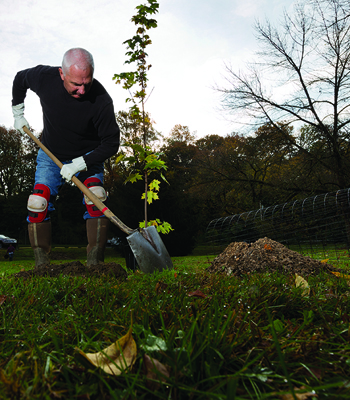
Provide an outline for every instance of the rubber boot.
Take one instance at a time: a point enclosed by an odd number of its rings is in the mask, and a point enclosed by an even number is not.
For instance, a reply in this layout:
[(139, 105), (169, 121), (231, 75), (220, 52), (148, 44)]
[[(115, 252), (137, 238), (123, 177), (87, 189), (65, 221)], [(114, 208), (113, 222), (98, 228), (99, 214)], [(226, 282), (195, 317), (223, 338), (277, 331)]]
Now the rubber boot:
[(87, 266), (96, 265), (104, 262), (104, 255), (107, 239), (109, 220), (106, 218), (93, 218), (86, 220), (87, 237), (88, 241), (87, 252)]
[(35, 258), (35, 269), (42, 265), (49, 265), (50, 263), (49, 255), (51, 250), (51, 221), (46, 221), (38, 223), (28, 223), (28, 231), (30, 243), (33, 249)]

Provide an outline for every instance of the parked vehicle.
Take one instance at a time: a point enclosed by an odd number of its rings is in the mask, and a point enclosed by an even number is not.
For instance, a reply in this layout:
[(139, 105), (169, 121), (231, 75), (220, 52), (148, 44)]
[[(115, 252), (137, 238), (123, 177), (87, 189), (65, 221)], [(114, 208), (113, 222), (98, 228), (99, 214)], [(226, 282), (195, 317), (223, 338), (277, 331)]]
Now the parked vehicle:
[(0, 248), (7, 248), (11, 243), (15, 248), (17, 245), (17, 240), (4, 235), (1, 235), (0, 233)]

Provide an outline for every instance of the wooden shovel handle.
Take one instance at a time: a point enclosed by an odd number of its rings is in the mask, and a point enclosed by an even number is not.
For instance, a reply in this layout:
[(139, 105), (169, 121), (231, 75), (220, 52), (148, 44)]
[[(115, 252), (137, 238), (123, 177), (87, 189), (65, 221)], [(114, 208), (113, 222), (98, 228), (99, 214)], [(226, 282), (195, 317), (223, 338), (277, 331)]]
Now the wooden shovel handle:
[[(135, 231), (127, 226), (116, 216), (111, 212), (109, 208), (105, 206), (103, 202), (90, 190), (74, 175), (71, 180), (93, 203), (109, 220), (117, 226), (124, 232), (129, 235)], [(35, 137), (26, 126), (22, 126), (24, 131), (50, 158), (57, 166), (61, 169), (63, 165), (39, 140), (36, 136)]]

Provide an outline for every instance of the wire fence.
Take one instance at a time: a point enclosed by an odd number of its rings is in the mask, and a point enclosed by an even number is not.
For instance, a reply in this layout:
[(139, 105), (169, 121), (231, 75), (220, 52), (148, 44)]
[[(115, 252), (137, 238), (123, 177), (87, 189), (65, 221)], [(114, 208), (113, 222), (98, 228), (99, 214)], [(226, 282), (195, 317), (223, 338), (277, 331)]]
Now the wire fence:
[(350, 189), (341, 190), (273, 206), (217, 219), (211, 221), (206, 228), (206, 242), (212, 246), (214, 254), (223, 249), (232, 242), (253, 242), (261, 238), (266, 237), (279, 242), (302, 253), (332, 249), (349, 252), (350, 236)]

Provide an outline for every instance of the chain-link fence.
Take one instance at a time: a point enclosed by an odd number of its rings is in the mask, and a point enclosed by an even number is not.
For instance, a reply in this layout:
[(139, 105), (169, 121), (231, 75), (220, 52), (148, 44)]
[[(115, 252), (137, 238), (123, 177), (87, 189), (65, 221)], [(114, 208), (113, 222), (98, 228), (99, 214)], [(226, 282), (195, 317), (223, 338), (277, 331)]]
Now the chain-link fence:
[(264, 236), (302, 252), (305, 247), (308, 253), (314, 248), (319, 249), (335, 248), (348, 251), (350, 243), (350, 188), (294, 201), (213, 220), (208, 224), (206, 231), (206, 241), (217, 252), (224, 248), (231, 242), (253, 242)]

